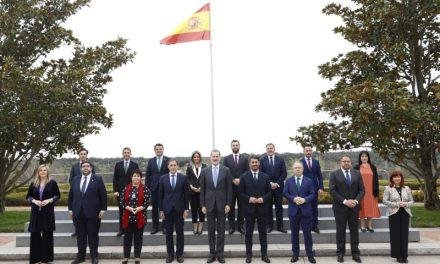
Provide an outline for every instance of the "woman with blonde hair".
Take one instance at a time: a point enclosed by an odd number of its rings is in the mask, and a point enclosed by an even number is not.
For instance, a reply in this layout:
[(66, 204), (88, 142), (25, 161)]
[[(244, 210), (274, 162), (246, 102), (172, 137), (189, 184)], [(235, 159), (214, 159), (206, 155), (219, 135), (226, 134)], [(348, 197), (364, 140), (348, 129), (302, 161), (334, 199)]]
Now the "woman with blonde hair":
[(31, 205), (31, 212), (28, 230), (31, 234), (30, 241), (30, 252), (29, 257), (30, 263), (44, 263), (53, 262), (54, 255), (53, 232), (55, 228), (54, 203), (60, 198), (60, 192), (57, 184), (55, 180), (50, 179), (49, 172), (49, 168), (45, 163), (37, 168), (34, 179), (30, 184), (26, 197), (26, 199)]

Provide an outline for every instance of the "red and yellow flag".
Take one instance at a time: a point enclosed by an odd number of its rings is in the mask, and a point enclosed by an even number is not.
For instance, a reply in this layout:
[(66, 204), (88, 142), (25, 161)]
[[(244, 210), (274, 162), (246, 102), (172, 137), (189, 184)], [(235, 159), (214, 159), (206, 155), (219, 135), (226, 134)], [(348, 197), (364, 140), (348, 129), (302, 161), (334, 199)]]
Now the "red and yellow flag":
[(201, 8), (196, 12), (188, 19), (179, 25), (173, 33), (169, 36), (161, 40), (160, 43), (168, 45), (171, 44), (201, 40), (210, 40), (210, 23), (209, 25), (210, 17), (209, 19), (210, 14), (209, 3)]

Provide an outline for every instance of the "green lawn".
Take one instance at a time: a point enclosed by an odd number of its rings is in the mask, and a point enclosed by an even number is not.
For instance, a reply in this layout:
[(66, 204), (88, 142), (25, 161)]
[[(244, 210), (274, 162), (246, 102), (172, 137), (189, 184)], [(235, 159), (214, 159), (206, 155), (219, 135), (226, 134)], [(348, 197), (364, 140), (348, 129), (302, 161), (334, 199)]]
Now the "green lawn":
[(426, 210), (423, 206), (415, 206), (411, 208), (413, 216), (411, 222), (412, 227), (440, 227), (440, 211), (430, 211)]
[(7, 211), (5, 212), (0, 214), (0, 232), (23, 232), (24, 230), (24, 224), (29, 221), (30, 212), (28, 211)]

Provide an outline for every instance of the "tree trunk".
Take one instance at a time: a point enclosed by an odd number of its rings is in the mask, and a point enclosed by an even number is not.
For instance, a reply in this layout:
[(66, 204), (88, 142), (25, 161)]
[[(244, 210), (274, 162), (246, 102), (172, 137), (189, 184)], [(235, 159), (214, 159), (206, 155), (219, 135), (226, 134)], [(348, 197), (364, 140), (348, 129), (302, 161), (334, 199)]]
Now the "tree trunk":
[(427, 210), (440, 210), (440, 200), (438, 195), (437, 188), (436, 179), (434, 178), (433, 180), (432, 174), (429, 174), (425, 176), (424, 201), (424, 205)]
[(1, 193), (0, 195), (0, 213), (3, 213), (5, 210), (5, 201), (6, 197), (4, 197)]

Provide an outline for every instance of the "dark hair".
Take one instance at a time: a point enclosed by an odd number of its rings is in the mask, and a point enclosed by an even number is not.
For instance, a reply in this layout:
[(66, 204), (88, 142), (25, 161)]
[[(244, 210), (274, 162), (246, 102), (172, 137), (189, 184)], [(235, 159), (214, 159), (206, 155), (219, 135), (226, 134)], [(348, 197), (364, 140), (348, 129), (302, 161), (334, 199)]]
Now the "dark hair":
[(167, 167), (171, 162), (175, 161), (173, 162), (177, 162), (176, 163), (179, 167), (179, 164), (176, 158), (169, 158), (167, 163)]
[(239, 144), (241, 143), (236, 139), (234, 139), (231, 141), (231, 146), (232, 144), (232, 143), (237, 142)]
[(404, 187), (404, 178), (403, 173), (399, 170), (395, 170), (393, 171), (392, 171), (389, 178), (390, 184), (389, 186), (392, 187), (394, 186), (393, 178), (395, 177), (399, 177), (399, 176), (401, 177), (401, 181), (400, 186), (403, 187)]
[(346, 154), (345, 154), (341, 156), (339, 160), (340, 161), (345, 157), (349, 158), (351, 162), (351, 157)]
[(360, 165), (362, 164), (361, 157), (364, 153), (368, 158), (368, 162), (371, 166), (372, 165), (371, 160), (369, 153), (370, 152), (363, 150), (365, 151), (361, 151), (359, 154), (358, 159), (358, 164)]
[(142, 171), (139, 169), (135, 169), (132, 174), (132, 177), (134, 174), (138, 174), (142, 179), (143, 174), (142, 176)]
[(305, 143), (303, 146), (303, 148), (309, 147), (313, 148), (313, 145), (310, 143)]
[(92, 167), (92, 166), (91, 162), (87, 161), (83, 161), (85, 162), (81, 162), (81, 167), (85, 164), (89, 164), (90, 167)]
[(202, 156), (200, 152), (196, 150), (197, 151), (193, 151), (191, 157), (191, 162), (195, 163), (194, 162), (194, 157), (197, 153), (200, 157), (201, 160)]
[(89, 153), (87, 149), (85, 148), (80, 148), (82, 149), (78, 149), (80, 150), (76, 153), (79, 154), (83, 151), (86, 151), (87, 155)]
[(256, 155), (257, 154), (253, 154), (249, 156), (249, 163), (250, 163), (252, 159), (256, 159), (256, 160), (260, 161), (260, 156)]
[(156, 143), (154, 146), (154, 148), (159, 147), (163, 147), (163, 144), (159, 143)]
[(124, 146), (123, 151), (125, 150), (129, 150), (131, 153), (131, 149), (129, 147), (125, 147)]
[(270, 145), (274, 147), (275, 149), (275, 145), (272, 143), (267, 143), (266, 146), (266, 148)]

